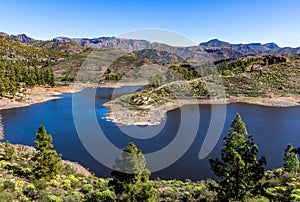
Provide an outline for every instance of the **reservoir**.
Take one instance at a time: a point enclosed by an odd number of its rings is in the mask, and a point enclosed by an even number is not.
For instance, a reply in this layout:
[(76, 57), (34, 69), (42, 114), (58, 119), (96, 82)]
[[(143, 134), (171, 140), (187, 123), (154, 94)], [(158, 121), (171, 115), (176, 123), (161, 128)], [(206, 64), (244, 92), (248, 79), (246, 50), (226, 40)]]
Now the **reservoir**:
[[(210, 105), (186, 105), (180, 108), (168, 112), (166, 116), (166, 120), (159, 125), (142, 127), (134, 126), (118, 126), (114, 123), (106, 120), (105, 115), (110, 111), (102, 105), (110, 100), (113, 89), (105, 88), (98, 88), (95, 95), (92, 89), (88, 88), (78, 93), (82, 103), (91, 99), (95, 100), (95, 107), (93, 110), (95, 114), (99, 125), (106, 137), (115, 147), (122, 148), (132, 141), (142, 150), (145, 155), (166, 148), (174, 139), (179, 129), (179, 125), (184, 128), (183, 141), (191, 136), (195, 136), (191, 144), (178, 160), (169, 166), (152, 173), (151, 179), (161, 178), (162, 179), (188, 179), (197, 180), (209, 178), (214, 178), (213, 172), (211, 171), (208, 159), (215, 157), (220, 157), (224, 137), (230, 128), (231, 121), (235, 118), (236, 113), (240, 113), (242, 118), (245, 122), (249, 133), (253, 135), (254, 141), (259, 146), (259, 154), (265, 156), (267, 160), (267, 169), (273, 169), (283, 166), (283, 161), (284, 151), (288, 143), (292, 143), (296, 147), (300, 147), (300, 107), (288, 107), (284, 108), (276, 107), (271, 107), (243, 104), (232, 104), (226, 105), (226, 115), (223, 129), (217, 142), (210, 153), (203, 159), (198, 158), (200, 150), (205, 138), (210, 124), (212, 108)], [(3, 118), (2, 122), (4, 126), (5, 139), (12, 143), (24, 144), (34, 146), (35, 132), (40, 125), (44, 125), (48, 133), (53, 136), (53, 142), (56, 150), (66, 159), (77, 162), (89, 169), (99, 177), (110, 177), (111, 170), (95, 159), (86, 149), (82, 143), (75, 127), (72, 109), (72, 94), (62, 94), (61, 98), (42, 103), (36, 104), (26, 107), (2, 110), (0, 112)], [(91, 109), (84, 109), (84, 103), (78, 111), (83, 114), (79, 119), (82, 118), (82, 123), (86, 123), (86, 129), (91, 137), (100, 135), (88, 125), (89, 122), (84, 115)], [(197, 131), (194, 135), (189, 129), (195, 118), (194, 113), (200, 113), (200, 118), (197, 124)], [(124, 94), (139, 89), (131, 87), (123, 87), (120, 94)], [(143, 138), (143, 136), (149, 133), (154, 132), (158, 134), (149, 138)], [(111, 151), (102, 151), (99, 145), (99, 152), (107, 152), (107, 158), (116, 158), (109, 155)], [(134, 137), (129, 135), (125, 131), (132, 131)], [(182, 118), (182, 111), (189, 115)], [(167, 159), (158, 159), (158, 161), (164, 161)], [(97, 142), (95, 142), (95, 148), (97, 148)]]

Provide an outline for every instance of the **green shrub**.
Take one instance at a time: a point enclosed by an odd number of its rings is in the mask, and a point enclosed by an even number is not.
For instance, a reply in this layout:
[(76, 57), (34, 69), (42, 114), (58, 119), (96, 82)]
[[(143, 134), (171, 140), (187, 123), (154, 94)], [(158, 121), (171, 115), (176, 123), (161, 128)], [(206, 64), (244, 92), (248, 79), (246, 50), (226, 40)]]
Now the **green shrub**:
[(53, 195), (49, 195), (47, 198), (49, 202), (62, 202), (62, 199), (58, 196)]
[(74, 175), (70, 175), (69, 178), (70, 179), (72, 188), (75, 188), (79, 186), (79, 181)]
[(4, 190), (9, 189), (13, 191), (15, 190), (15, 183), (10, 180), (5, 180), (3, 183), (3, 188)]
[(14, 146), (8, 143), (8, 141), (6, 141), (5, 144), (4, 150), (4, 154), (3, 159), (8, 161), (12, 160), (14, 156), (15, 150)]
[(84, 195), (77, 191), (74, 191), (70, 194), (69, 194), (66, 196), (62, 198), (64, 202), (74, 202), (83, 201)]
[(46, 188), (47, 187), (47, 183), (45, 179), (41, 178), (41, 179), (34, 180), (33, 183), (36, 188), (37, 189), (41, 189), (42, 190)]
[(82, 196), (80, 195), (75, 195), (71, 194), (73, 195), (68, 195), (64, 197), (63, 196), (63, 201), (66, 202), (77, 202), (82, 201)]
[(104, 179), (103, 178), (99, 178), (96, 183), (99, 187), (101, 189), (103, 189), (108, 186), (108, 182)]
[(3, 202), (9, 202), (14, 201), (15, 197), (12, 193), (8, 192), (0, 191), (0, 201)]
[(55, 179), (51, 179), (53, 180), (50, 180), (50, 185), (57, 187), (59, 187), (60, 183)]
[(113, 192), (107, 189), (107, 190), (102, 191), (98, 191), (94, 192), (90, 195), (88, 196), (86, 201), (92, 201), (90, 202), (97, 201), (111, 201), (114, 199), (114, 195)]
[(24, 188), (23, 192), (24, 194), (32, 199), (37, 199), (38, 197), (38, 193), (35, 186), (33, 185), (35, 184), (29, 184)]
[(84, 193), (88, 193), (93, 192), (93, 186), (90, 184), (84, 184), (82, 188), (82, 192)]
[(62, 187), (62, 188), (66, 190), (70, 190), (71, 188), (71, 180), (67, 179), (66, 180), (65, 178), (64, 183)]

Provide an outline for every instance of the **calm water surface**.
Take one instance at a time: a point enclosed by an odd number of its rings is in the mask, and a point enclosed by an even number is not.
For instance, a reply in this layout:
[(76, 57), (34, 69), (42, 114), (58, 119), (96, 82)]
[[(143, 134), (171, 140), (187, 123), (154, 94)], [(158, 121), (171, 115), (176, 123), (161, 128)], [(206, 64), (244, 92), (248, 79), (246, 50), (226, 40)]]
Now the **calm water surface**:
[[(181, 111), (177, 109), (167, 113), (165, 125), (151, 126), (147, 126), (146, 130), (150, 132), (155, 131), (160, 131), (157, 136), (147, 139), (139, 139), (128, 136), (122, 131), (134, 128), (126, 125), (119, 128), (113, 123), (104, 119), (105, 115), (109, 110), (101, 106), (110, 99), (113, 89), (98, 89), (96, 94), (95, 108), (98, 121), (103, 131), (111, 142), (120, 148), (126, 146), (128, 142), (133, 141), (142, 149), (144, 153), (149, 153), (165, 148), (174, 138), (181, 121), (187, 132), (185, 135), (189, 137), (189, 124), (195, 118), (193, 115), (200, 108), (200, 116), (199, 129), (196, 137), (193, 143), (186, 153), (176, 162), (170, 166), (162, 170), (152, 173), (152, 178), (171, 179), (175, 178), (180, 179), (185, 179), (187, 178), (195, 180), (214, 177), (209, 165), (208, 158), (219, 156), (222, 146), (222, 138), (227, 134), (230, 124), (236, 113), (240, 113), (247, 126), (249, 133), (253, 134), (255, 143), (258, 144), (260, 153), (267, 158), (267, 168), (274, 168), (282, 166), (284, 149), (288, 143), (292, 143), (296, 147), (300, 146), (300, 107), (276, 108), (242, 104), (231, 104), (227, 106), (226, 120), (222, 135), (213, 151), (205, 159), (199, 160), (198, 155), (209, 125), (211, 116), (211, 105), (188, 105), (180, 108), (192, 116), (181, 120)], [(109, 177), (111, 170), (107, 168), (95, 160), (86, 150), (80, 141), (74, 125), (72, 113), (72, 94), (63, 94), (61, 99), (54, 100), (21, 108), (2, 110), (0, 113), (3, 119), (5, 137), (4, 141), (8, 140), (13, 143), (32, 145), (35, 138), (35, 132), (38, 127), (43, 124), (52, 136), (56, 150), (63, 155), (63, 158), (78, 162), (92, 171), (99, 177)], [(95, 98), (90, 88), (80, 92), (83, 100)], [(125, 87), (119, 93), (123, 94), (139, 88)], [(86, 109), (79, 109), (84, 112)]]

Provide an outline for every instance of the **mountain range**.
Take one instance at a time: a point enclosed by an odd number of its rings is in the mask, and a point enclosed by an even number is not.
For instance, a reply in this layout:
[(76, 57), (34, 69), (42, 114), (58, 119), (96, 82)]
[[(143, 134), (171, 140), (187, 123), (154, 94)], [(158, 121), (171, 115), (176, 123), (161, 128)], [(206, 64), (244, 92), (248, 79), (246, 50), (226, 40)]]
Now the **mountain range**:
[[(112, 48), (125, 51), (127, 52), (138, 51), (146, 49), (153, 49), (162, 51), (166, 51), (174, 54), (182, 58), (194, 58), (199, 59), (203, 53), (207, 53), (216, 59), (234, 57), (238, 57), (248, 55), (256, 55), (279, 54), (291, 54), (300, 53), (300, 47), (296, 48), (284, 47), (283, 48), (274, 43), (269, 43), (263, 44), (259, 43), (239, 44), (233, 44), (215, 39), (205, 42), (201, 43), (197, 46), (187, 47), (176, 47), (154, 42), (150, 42), (146, 40), (128, 39), (113, 37), (84, 38), (55, 37), (57, 38), (52, 39), (52, 42), (57, 43), (69, 43), (74, 42), (86, 48)], [(20, 41), (27, 43), (36, 43), (36, 40), (24, 34), (18, 35), (12, 35), (10, 36)], [(145, 52), (142, 53), (145, 55)]]

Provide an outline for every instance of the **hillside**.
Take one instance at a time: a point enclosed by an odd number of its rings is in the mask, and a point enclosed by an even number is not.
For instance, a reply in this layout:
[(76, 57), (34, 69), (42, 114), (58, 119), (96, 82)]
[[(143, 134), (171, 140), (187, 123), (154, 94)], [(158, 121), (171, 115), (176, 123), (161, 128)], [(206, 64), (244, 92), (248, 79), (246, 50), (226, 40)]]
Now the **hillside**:
[[(288, 55), (284, 56), (280, 55), (252, 56), (243, 57), (236, 59), (227, 59), (214, 62), (222, 79), (227, 97), (234, 96), (260, 97), (279, 96), (298, 96), (300, 87), (300, 54), (296, 54), (294, 55)], [(199, 68), (194, 70), (190, 70), (180, 67), (175, 68), (171, 67), (174, 70), (178, 72), (187, 83), (196, 82), (206, 82), (211, 75), (206, 75), (200, 76), (204, 69)], [(168, 85), (172, 85), (172, 82), (176, 82), (180, 80), (176, 79), (173, 80), (167, 79), (168, 75), (166, 75), (161, 81), (162, 84)], [(195, 72), (199, 72), (199, 76), (195, 76)], [(156, 91), (154, 88), (151, 92)], [(162, 87), (158, 86), (158, 90)]]
[(64, 58), (69, 56), (69, 54), (64, 52), (38, 47), (30, 43), (28, 43), (22, 42), (17, 39), (15, 39), (6, 34), (2, 32), (1, 34), (0, 32), (0, 58), (3, 60), (20, 60), (24, 59), (31, 60), (48, 60), (56, 62)]
[(52, 66), (57, 63), (69, 57), (70, 55), (69, 53), (38, 47), (30, 43), (26, 43), (12, 37), (11, 37), (4, 33), (0, 33), (0, 96), (3, 97), (14, 98), (16, 95), (20, 101), (24, 97), (23, 93), (25, 92), (27, 88), (32, 88), (36, 86), (55, 86), (55, 80), (53, 71)]
[[(232, 44), (218, 40), (214, 40), (191, 47), (176, 47), (144, 40), (122, 39), (114, 37), (102, 37), (91, 39), (75, 39), (64, 37), (58, 37), (50, 41), (42, 41), (33, 39), (25, 35), (10, 36), (4, 33), (0, 33), (0, 59), (3, 63), (2, 71), (7, 72), (1, 76), (3, 84), (4, 75), (18, 74), (27, 71), (30, 75), (35, 72), (36, 76), (20, 76), (6, 80), (1, 92), (9, 92), (14, 94), (24, 87), (30, 87), (47, 84), (54, 85), (53, 80), (48, 74), (54, 74), (58, 83), (67, 84), (77, 79), (83, 82), (90, 80), (103, 82), (112, 81), (118, 81), (125, 75), (131, 74), (131, 79), (151, 77), (150, 83), (155, 81), (155, 85), (165, 84), (173, 81), (162, 78), (168, 68), (173, 66), (178, 67), (176, 71), (191, 83), (203, 83), (204, 77), (195, 76), (194, 72), (180, 66), (185, 65), (190, 66), (200, 71), (214, 63), (217, 67), (225, 87), (226, 97), (260, 97), (297, 96), (299, 85), (299, 54), (285, 55), (289, 53), (298, 53), (298, 48), (280, 48), (275, 43), (261, 44), (257, 43), (249, 44)], [(18, 67), (19, 69), (12, 70), (8, 67), (14, 63), (14, 68)], [(285, 54), (273, 55), (278, 52)], [(79, 70), (82, 75), (77, 75)], [(153, 88), (150, 92), (156, 92)], [(188, 74), (194, 75), (190, 78)], [(158, 101), (154, 99), (152, 103)], [(52, 84), (47, 81), (51, 80)], [(82, 71), (85, 69), (90, 71)]]
[[(112, 110), (107, 116), (108, 119), (122, 125), (143, 124), (155, 125), (160, 123), (165, 117), (166, 112), (175, 108), (180, 107), (180, 104), (200, 104), (242, 102), (253, 104), (260, 104), (270, 106), (294, 106), (300, 104), (300, 98), (299, 94), (300, 84), (300, 53), (293, 55), (284, 55), (248, 56), (235, 59), (225, 59), (214, 62), (218, 72), (210, 72), (208, 67), (194, 67), (190, 69), (180, 66), (170, 66), (168, 71), (164, 72), (149, 80), (150, 84), (144, 89), (129, 95), (124, 95), (104, 105)], [(150, 108), (152, 113), (156, 112), (156, 116), (148, 116)], [(122, 113), (125, 109), (127, 113)]]

